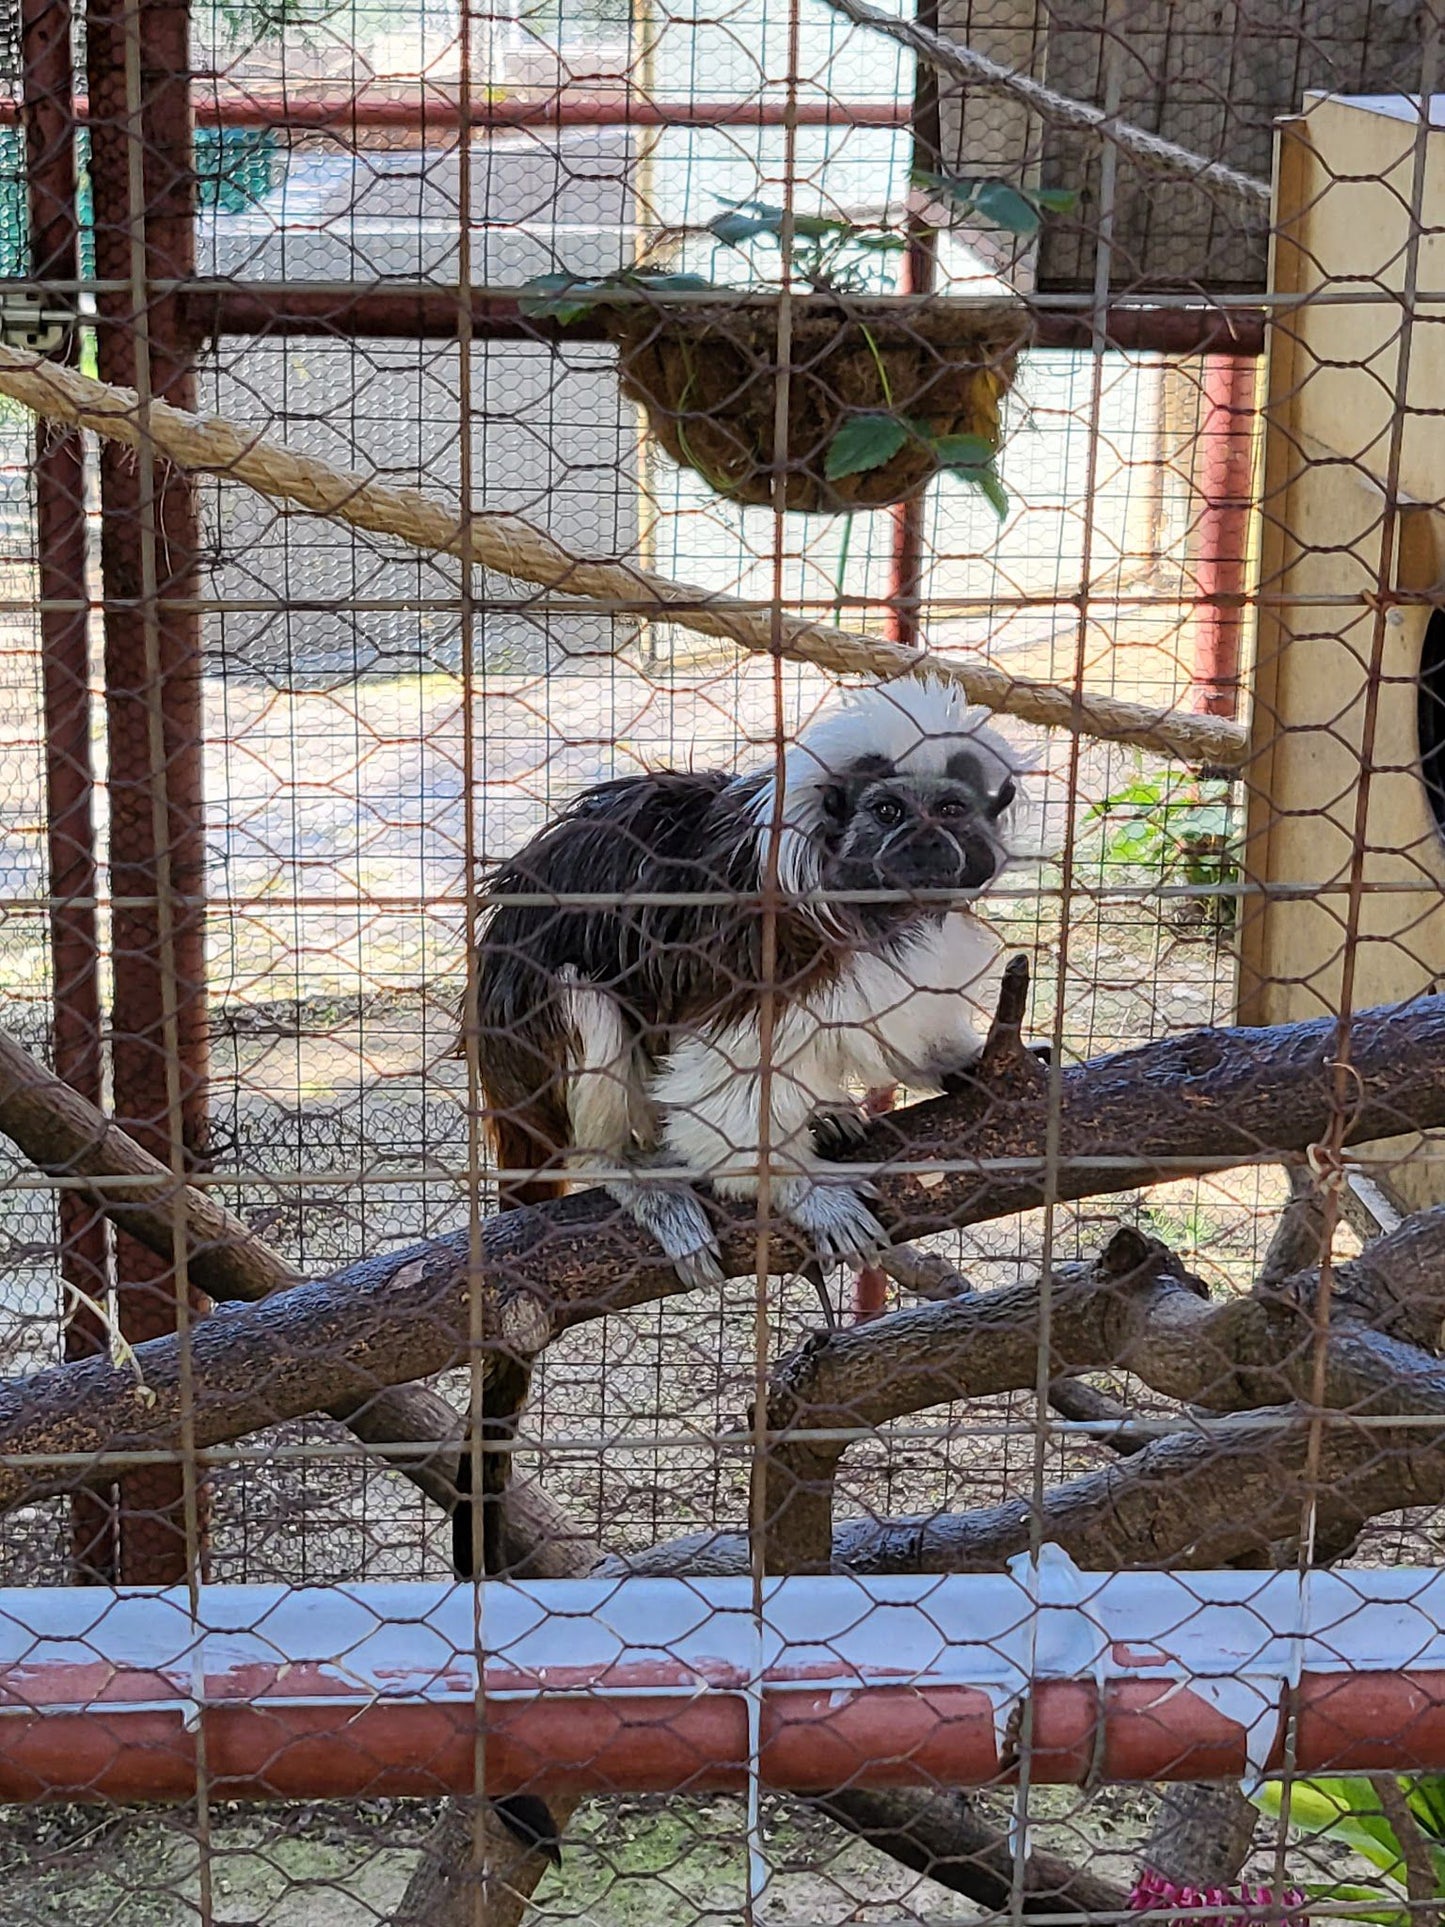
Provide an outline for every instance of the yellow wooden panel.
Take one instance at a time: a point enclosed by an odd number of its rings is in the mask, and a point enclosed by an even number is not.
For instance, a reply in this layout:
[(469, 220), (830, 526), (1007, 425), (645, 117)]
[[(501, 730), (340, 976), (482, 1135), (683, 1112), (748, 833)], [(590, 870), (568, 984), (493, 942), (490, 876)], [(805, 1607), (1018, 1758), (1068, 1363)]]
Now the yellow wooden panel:
[[(1239, 1015), (1244, 1022), (1289, 1021), (1408, 998), (1445, 979), (1445, 851), (1419, 770), (1418, 671), (1430, 607), (1392, 603), (1397, 588), (1445, 595), (1445, 537), (1436, 504), (1445, 499), (1445, 441), (1436, 412), (1445, 388), (1445, 312), (1417, 304), (1407, 335), (1402, 303), (1372, 297), (1407, 290), (1415, 198), (1425, 230), (1412, 271), (1416, 288), (1445, 288), (1445, 158), (1430, 141), (1418, 183), (1415, 123), (1342, 100), (1317, 101), (1280, 131), (1273, 286), (1306, 299), (1273, 329), (1267, 383), (1259, 617), (1246, 822), (1245, 879), (1263, 890), (1241, 906)], [(1445, 1198), (1445, 1159), (1435, 1141), (1375, 1147), (1403, 1201), (1416, 1205)]]

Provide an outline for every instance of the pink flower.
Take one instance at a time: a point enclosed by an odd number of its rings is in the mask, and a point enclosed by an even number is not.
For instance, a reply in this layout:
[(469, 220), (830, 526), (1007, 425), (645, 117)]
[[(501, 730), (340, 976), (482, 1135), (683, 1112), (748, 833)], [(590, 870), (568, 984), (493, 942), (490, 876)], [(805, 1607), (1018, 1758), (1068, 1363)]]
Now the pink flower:
[(1302, 1912), (1307, 1897), (1299, 1888), (1286, 1888), (1277, 1901), (1272, 1888), (1244, 1883), (1237, 1894), (1231, 1889), (1216, 1886), (1200, 1889), (1171, 1882), (1147, 1865), (1140, 1871), (1129, 1899), (1130, 1910), (1160, 1912), (1172, 1909), (1188, 1910), (1195, 1918), (1171, 1917), (1165, 1927), (1260, 1927), (1263, 1922), (1278, 1923), (1278, 1927), (1309, 1927), (1308, 1917)]

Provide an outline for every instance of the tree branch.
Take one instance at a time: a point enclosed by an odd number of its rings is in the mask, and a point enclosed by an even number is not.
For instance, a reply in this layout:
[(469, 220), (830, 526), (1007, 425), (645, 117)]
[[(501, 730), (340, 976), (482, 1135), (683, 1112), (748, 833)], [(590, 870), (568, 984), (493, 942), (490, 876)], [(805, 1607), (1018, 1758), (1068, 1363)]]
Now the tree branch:
[(1260, 1814), (1234, 1782), (1216, 1784), (1187, 1783), (1164, 1786), (1150, 1832), (1139, 1859), (1142, 1866), (1153, 1871), (1175, 1886), (1199, 1890), (1232, 1887), (1251, 1852)]
[(768, 1572), (826, 1570), (831, 1562), (833, 1489), (837, 1468), (848, 1442), (836, 1433), (866, 1429), (959, 1398), (985, 1397), (1030, 1386), (1037, 1380), (1041, 1304), (1047, 1291), (1053, 1354), (1073, 1369), (1113, 1363), (1146, 1333), (1163, 1278), (1169, 1298), (1180, 1285), (1203, 1293), (1203, 1285), (1186, 1277), (1166, 1248), (1131, 1231), (1119, 1231), (1093, 1265), (1060, 1267), (1047, 1283), (1036, 1282), (904, 1310), (862, 1326), (817, 1335), (776, 1365), (768, 1397), (768, 1430), (775, 1437), (764, 1459), (764, 1563)]
[[(1012, 1905), (1014, 1856), (1008, 1834), (991, 1823), (971, 1798), (958, 1792), (872, 1791), (848, 1789), (815, 1799), (811, 1804), (901, 1863), (990, 1910), (1006, 1910)], [(1093, 1915), (1126, 1911), (1127, 1891), (1050, 1853), (1034, 1849), (1022, 1868), (1022, 1912), (1026, 1915)]]
[[(123, 1229), (173, 1264), (178, 1184), (173, 1173), (5, 1034), (0, 1031), (0, 1127), (39, 1168), (52, 1175), (87, 1178), (87, 1196)], [(398, 1385), (374, 1391), (359, 1404), (343, 1402), (324, 1408), (447, 1511), (455, 1504), (454, 1465), (461, 1420), (444, 1399), (420, 1385)], [(292, 1267), (208, 1192), (182, 1183), (179, 1200), (186, 1239), (187, 1273), (191, 1284), (215, 1300), (255, 1302), (301, 1281)], [(418, 1456), (416, 1447), (433, 1441), (440, 1448), (436, 1458)]]
[[(467, 1359), (473, 1273), (465, 1231), (403, 1252), (390, 1253), (250, 1305), (224, 1307), (198, 1323), (188, 1337), (195, 1394), (194, 1437), (200, 1450), (320, 1408), (357, 1412), (383, 1388), (431, 1375)], [(1067, 1200), (1306, 1148), (1330, 1123), (1337, 1025), (1324, 1021), (1269, 1029), (1195, 1032), (1062, 1073), (1053, 1195)], [(883, 1217), (905, 1238), (1037, 1207), (1046, 1193), (1048, 1106), (1041, 1094), (1009, 1097), (979, 1084), (877, 1121), (868, 1136)], [(675, 1273), (604, 1194), (591, 1192), (494, 1218), (482, 1230), (479, 1268), (501, 1348), (528, 1358), (573, 1323), (670, 1296), (680, 1289)], [(100, 1358), (58, 1367), (0, 1390), (0, 1510), (120, 1470), (127, 1453), (178, 1450), (181, 1434), (180, 1341), (169, 1337), (140, 1346), (135, 1357), (144, 1381)], [(1350, 1032), (1355, 1103), (1346, 1136), (1361, 1141), (1445, 1123), (1445, 997), (1360, 1015)], [(755, 1226), (745, 1210), (716, 1207), (725, 1271), (745, 1276), (755, 1265)], [(794, 1270), (805, 1257), (794, 1235), (779, 1228), (773, 1239), (774, 1267)], [(1372, 1264), (1389, 1241), (1371, 1247)]]
[[(489, 1801), (449, 1800), (427, 1840), (389, 1927), (517, 1927), (528, 1911), (529, 1899), (549, 1864), (545, 1855), (528, 1849), (498, 1819)], [(531, 1481), (511, 1482), (501, 1512), (503, 1553), (509, 1572), (519, 1579), (583, 1578), (597, 1565), (601, 1548)], [(550, 1790), (545, 1803), (560, 1836), (581, 1800)]]
[[(1320, 1532), (1342, 1539), (1370, 1519), (1399, 1509), (1438, 1504), (1445, 1496), (1445, 1428), (1360, 1428), (1341, 1418), (1326, 1427), (1320, 1448), (1317, 1486), (1310, 1476), (1307, 1445), (1312, 1413), (1292, 1406), (1194, 1423), (1190, 1430), (1158, 1438), (1136, 1454), (1048, 1490), (1038, 1511), (1022, 1497), (964, 1513), (853, 1519), (834, 1530), (834, 1567), (862, 1576), (996, 1572), (1039, 1540), (1059, 1545), (1083, 1570), (1182, 1569), (1276, 1564), (1276, 1549), (1298, 1535), (1307, 1501), (1318, 1499)], [(720, 1577), (749, 1571), (749, 1542), (743, 1532), (715, 1530), (683, 1536), (637, 1553), (608, 1555), (599, 1574)]]
[(1404, 1863), (1412, 1927), (1439, 1927), (1440, 1909), (1438, 1905), (1439, 1889), (1431, 1847), (1410, 1807), (1400, 1781), (1394, 1774), (1381, 1774), (1369, 1776), (1380, 1800), (1382, 1812), (1397, 1840)]

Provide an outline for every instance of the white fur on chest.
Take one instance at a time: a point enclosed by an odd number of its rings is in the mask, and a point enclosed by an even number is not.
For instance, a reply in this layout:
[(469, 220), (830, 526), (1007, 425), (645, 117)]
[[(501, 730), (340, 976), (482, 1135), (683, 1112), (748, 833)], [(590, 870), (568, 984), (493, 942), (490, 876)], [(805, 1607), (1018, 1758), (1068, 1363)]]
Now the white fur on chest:
[(1000, 946), (991, 931), (971, 917), (955, 914), (888, 955), (864, 955), (805, 1013), (815, 1027), (815, 1047), (822, 1053), (837, 1053), (842, 1080), (867, 1086), (910, 1081), (932, 1084), (971, 1061), (979, 1049), (978, 1021), (986, 1016), (976, 994)]
[(814, 998), (781, 1007), (769, 1041), (754, 1018), (681, 1039), (655, 1075), (651, 1095), (663, 1118), (663, 1150), (668, 1159), (709, 1177), (734, 1195), (754, 1190), (764, 1131), (772, 1158), (797, 1171), (813, 1165), (809, 1121), (820, 1106), (845, 1104), (858, 1089), (900, 1083), (928, 1090), (975, 1059), (981, 1047), (979, 989), (999, 946), (991, 931), (966, 914), (953, 914), (885, 955), (864, 954)]

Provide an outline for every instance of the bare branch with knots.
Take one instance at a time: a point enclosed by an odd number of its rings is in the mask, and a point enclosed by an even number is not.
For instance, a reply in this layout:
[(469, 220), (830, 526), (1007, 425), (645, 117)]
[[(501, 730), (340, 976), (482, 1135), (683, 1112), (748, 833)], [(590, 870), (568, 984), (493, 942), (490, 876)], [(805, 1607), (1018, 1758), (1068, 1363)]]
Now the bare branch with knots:
[[(469, 1290), (479, 1268), (501, 1348), (529, 1359), (574, 1323), (676, 1294), (674, 1269), (594, 1191), (490, 1220), (475, 1268), (464, 1231), (212, 1314), (189, 1335), (196, 1444), (201, 1450), (316, 1410), (342, 1411), (357, 1432), (389, 1389), (449, 1368), (469, 1356)], [(1304, 1149), (1330, 1122), (1337, 1025), (1327, 1020), (1275, 1029), (1195, 1032), (1059, 1073), (1054, 1196), (1075, 1199)], [(906, 1239), (1038, 1206), (1048, 1186), (1049, 1106), (1041, 1086), (1011, 1090), (982, 1079), (953, 1095), (889, 1115), (873, 1124), (860, 1161), (878, 1184), (880, 1213)], [(180, 1449), (180, 1342), (161, 1338), (136, 1349), (145, 1397), (132, 1370), (89, 1359), (14, 1382), (0, 1392), (0, 1509), (113, 1472), (128, 1456)], [(1445, 997), (1360, 1015), (1351, 1028), (1351, 1058), (1359, 1084), (1347, 1135), (1354, 1142), (1445, 1124)], [(168, 1172), (123, 1187), (107, 1185), (101, 1152), (81, 1115), (58, 1126), (33, 1083), (16, 1099), (12, 1054), (0, 1098), (0, 1126), (52, 1171), (74, 1162), (94, 1200), (168, 1253), (171, 1212), (162, 1206), (174, 1183)], [(756, 1266), (756, 1226), (744, 1207), (716, 1209), (726, 1270), (744, 1276)], [(1240, 1358), (1252, 1400), (1295, 1397), (1297, 1389), (1270, 1354)], [(1392, 1305), (1424, 1317), (1431, 1302), (1428, 1283), (1415, 1274), (1389, 1286)], [(1378, 1295), (1380, 1243), (1335, 1296)], [(1364, 1345), (1338, 1365), (1360, 1384), (1385, 1367)], [(771, 1242), (775, 1269), (795, 1269), (805, 1254), (781, 1228)]]

